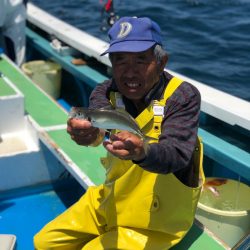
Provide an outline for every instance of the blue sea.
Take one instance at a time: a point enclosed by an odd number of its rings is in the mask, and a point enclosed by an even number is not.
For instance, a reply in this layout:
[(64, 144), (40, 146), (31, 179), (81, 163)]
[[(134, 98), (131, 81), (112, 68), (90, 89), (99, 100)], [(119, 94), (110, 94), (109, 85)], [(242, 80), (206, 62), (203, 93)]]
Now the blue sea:
[[(244, 99), (250, 102), (250, 0), (155, 0), (151, 1), (147, 0), (113, 0), (114, 4), (114, 10), (118, 16), (148, 16), (157, 22), (161, 26), (164, 42), (164, 46), (169, 54), (168, 68), (221, 90)], [(107, 33), (101, 30), (103, 19), (101, 11), (107, 0), (55, 0), (51, 1), (37, 0), (31, 0), (34, 4), (72, 25), (104, 40), (108, 41)]]

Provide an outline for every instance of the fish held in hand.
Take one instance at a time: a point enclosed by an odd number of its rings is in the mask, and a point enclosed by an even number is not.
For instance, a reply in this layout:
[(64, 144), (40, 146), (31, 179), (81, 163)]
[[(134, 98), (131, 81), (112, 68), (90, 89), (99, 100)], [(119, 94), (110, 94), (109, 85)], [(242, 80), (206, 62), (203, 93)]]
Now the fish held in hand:
[(94, 109), (82, 107), (72, 107), (71, 112), (70, 110), (69, 117), (71, 118), (82, 119), (90, 121), (93, 127), (95, 127), (106, 130), (113, 129), (121, 130), (125, 130), (133, 133), (136, 134), (142, 138), (146, 139), (147, 138), (141, 131), (137, 123), (133, 117), (125, 111), (118, 111), (114, 109), (107, 109), (103, 108), (99, 109)]

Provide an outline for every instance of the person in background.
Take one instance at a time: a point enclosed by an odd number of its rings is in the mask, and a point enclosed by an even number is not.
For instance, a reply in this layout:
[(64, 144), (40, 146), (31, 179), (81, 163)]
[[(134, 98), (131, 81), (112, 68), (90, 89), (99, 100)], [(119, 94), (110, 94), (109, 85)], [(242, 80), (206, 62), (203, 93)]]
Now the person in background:
[(105, 132), (98, 128), (94, 128), (88, 120), (69, 119), (67, 130), (73, 140), (80, 145), (87, 146), (97, 146), (102, 142), (107, 151), (107, 157), (100, 160), (106, 169), (106, 179), (104, 184), (96, 187), (89, 187), (81, 199), (67, 210), (44, 227), (34, 238), (35, 249), (70, 249), (97, 250), (101, 249), (166, 250), (178, 243), (186, 234), (192, 225), (204, 177), (202, 166), (202, 145), (197, 136), (200, 106), (200, 95), (197, 89), (187, 82), (173, 76), (164, 70), (168, 57), (162, 46), (161, 30), (157, 23), (148, 18), (122, 17), (109, 30), (110, 46), (103, 54), (109, 53), (113, 71), (113, 78), (97, 86), (90, 96), (90, 107), (98, 109), (109, 105), (118, 110), (125, 110), (136, 120), (144, 135), (155, 139), (151, 140), (144, 140), (136, 135), (127, 131), (112, 131), (109, 140), (103, 140)]
[(2, 47), (9, 58), (13, 61), (19, 66), (24, 62), (25, 58), (25, 45), (26, 41), (25, 36), (26, 12), (25, 6), (28, 1), (18, 0), (0, 0), (0, 47)]

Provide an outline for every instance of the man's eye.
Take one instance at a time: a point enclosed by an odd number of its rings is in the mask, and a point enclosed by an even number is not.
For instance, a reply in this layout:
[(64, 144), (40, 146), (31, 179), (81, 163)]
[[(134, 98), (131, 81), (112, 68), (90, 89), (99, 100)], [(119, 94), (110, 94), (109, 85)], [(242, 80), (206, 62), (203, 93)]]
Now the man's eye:
[(115, 63), (121, 65), (119, 64), (124, 64), (125, 62), (125, 61), (122, 57), (121, 59), (117, 59), (116, 58)]
[(144, 64), (146, 62), (142, 60), (137, 60), (137, 63), (140, 64)]
[(137, 64), (147, 64), (147, 61), (144, 59), (139, 59), (135, 62), (137, 62)]

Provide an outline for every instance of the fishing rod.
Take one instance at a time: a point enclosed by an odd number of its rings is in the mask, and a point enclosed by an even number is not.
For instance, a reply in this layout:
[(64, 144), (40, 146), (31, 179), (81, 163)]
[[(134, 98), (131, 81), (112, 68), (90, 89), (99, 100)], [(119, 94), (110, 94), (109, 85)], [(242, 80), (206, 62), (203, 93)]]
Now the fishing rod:
[[(116, 15), (114, 8), (113, 0), (107, 0), (107, 1), (104, 5), (102, 9), (102, 22), (101, 27), (100, 27), (102, 31), (106, 31), (120, 18), (118, 17), (120, 16)], [(101, 2), (102, 4), (102, 0), (100, 0)]]

